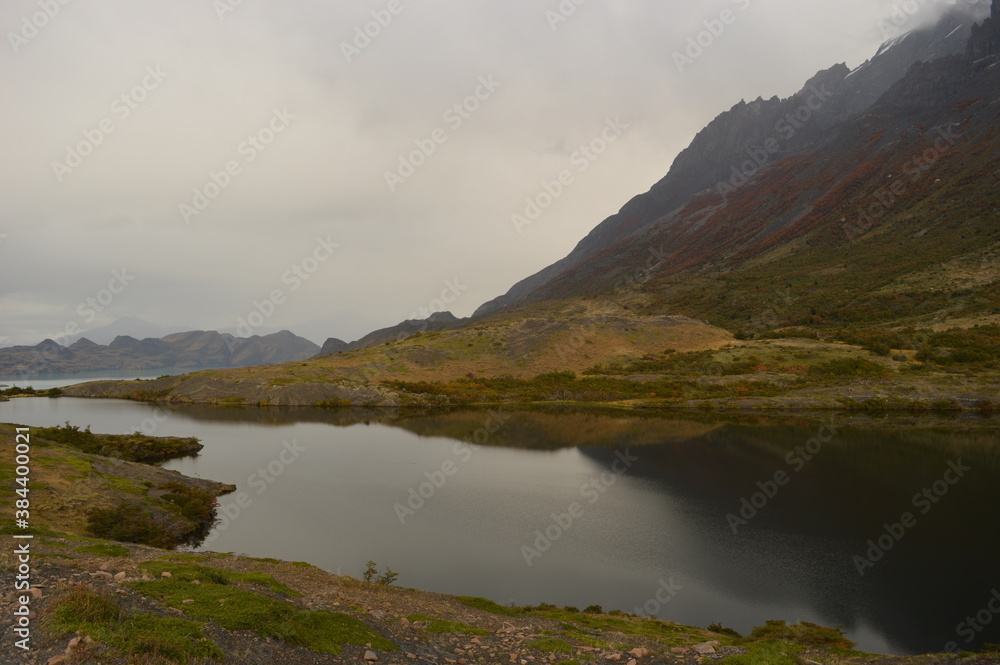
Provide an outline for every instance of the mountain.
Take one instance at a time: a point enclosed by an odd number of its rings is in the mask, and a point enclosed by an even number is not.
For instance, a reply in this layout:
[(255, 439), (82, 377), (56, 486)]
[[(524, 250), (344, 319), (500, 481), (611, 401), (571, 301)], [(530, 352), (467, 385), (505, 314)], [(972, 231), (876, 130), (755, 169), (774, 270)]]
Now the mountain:
[(977, 411), (993, 414), (1000, 387), (1000, 17), (1000, 0), (993, 0), (991, 21), (970, 21), (983, 4), (968, 1), (933, 25), (887, 42), (872, 59), (852, 72), (842, 64), (818, 73), (790, 99), (742, 101), (699, 133), (659, 183), (597, 227), (569, 256), (483, 306), (470, 321), (445, 315), (377, 331), (351, 344), (332, 338), (325, 347), (330, 355), (288, 365), (167, 377), (149, 383), (101, 382), (65, 389), (66, 395), (207, 403), (373, 407), (520, 404), (608, 403), (627, 408), (658, 407), (735, 410)]
[(122, 336), (133, 337), (137, 339), (158, 338), (182, 330), (178, 328), (165, 328), (136, 317), (123, 317), (106, 326), (89, 330), (64, 340), (67, 345), (84, 338), (100, 345), (108, 345), (117, 337)]
[(179, 368), (231, 368), (299, 361), (315, 356), (320, 347), (287, 331), (261, 337), (239, 338), (226, 334), (199, 331), (172, 334), (164, 337), (139, 339), (124, 335), (116, 337), (106, 346), (82, 337), (67, 348), (51, 340), (46, 340), (35, 346), (20, 346), (0, 349), (0, 376), (66, 374), (110, 370), (137, 370)]
[(374, 331), (354, 342), (348, 343), (336, 338), (331, 338), (326, 341), (318, 355), (321, 357), (376, 346), (390, 342), (398, 341), (420, 332), (449, 330), (461, 327), (466, 320), (457, 318), (450, 312), (436, 312), (424, 320), (408, 320), (394, 326)]
[[(700, 229), (716, 211), (716, 204), (705, 198), (715, 192), (727, 200), (750, 180), (798, 155), (814, 154), (848, 138), (837, 133), (853, 118), (861, 118), (919, 62), (935, 62), (967, 52), (975, 23), (987, 15), (989, 8), (982, 2), (963, 2), (948, 11), (934, 25), (899, 36), (883, 45), (872, 59), (852, 71), (842, 64), (817, 74), (795, 95), (783, 101), (776, 97), (739, 103), (713, 121), (677, 157), (667, 175), (648, 192), (632, 199), (616, 214), (597, 226), (567, 257), (514, 285), (507, 293), (479, 307), (473, 318), (486, 316), (526, 304), (569, 295), (588, 295), (609, 290), (633, 273), (654, 263), (660, 271), (664, 262), (653, 235), (660, 235), (664, 226), (678, 226), (680, 217)], [(804, 199), (781, 211), (777, 224), (782, 224), (781, 217), (796, 217), (809, 207)], [(633, 256), (619, 255), (617, 246), (621, 243), (646, 244), (647, 250)], [(671, 266), (679, 266), (677, 247), (671, 243)], [(670, 243), (698, 240), (669, 237)], [(703, 202), (696, 210), (689, 207), (696, 199)]]

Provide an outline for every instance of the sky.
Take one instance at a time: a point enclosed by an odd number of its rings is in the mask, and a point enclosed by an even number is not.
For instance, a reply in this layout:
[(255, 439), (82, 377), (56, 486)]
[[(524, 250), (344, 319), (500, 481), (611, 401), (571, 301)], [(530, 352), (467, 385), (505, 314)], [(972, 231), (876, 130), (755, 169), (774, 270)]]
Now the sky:
[(4, 0), (0, 10), (0, 313), (0, 345), (33, 344), (133, 316), (172, 329), (238, 329), (243, 336), (287, 328), (321, 343), (327, 337), (355, 340), (371, 330), (445, 309), (464, 317), (517, 282), (566, 255), (592, 228), (665, 175), (675, 157), (708, 122), (743, 99), (792, 95), (815, 73), (842, 61), (853, 69), (876, 52), (894, 15), (904, 31), (944, 2), (868, 0), (505, 0), (379, 0), (324, 2), (309, 0)]

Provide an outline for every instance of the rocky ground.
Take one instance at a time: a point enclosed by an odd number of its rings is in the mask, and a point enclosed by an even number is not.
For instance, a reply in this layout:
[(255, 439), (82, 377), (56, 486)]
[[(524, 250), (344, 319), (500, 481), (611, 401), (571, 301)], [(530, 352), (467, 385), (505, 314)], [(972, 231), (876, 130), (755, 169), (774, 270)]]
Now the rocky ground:
[[(108, 557), (78, 552), (74, 537), (44, 537), (37, 551), (32, 604), (35, 630), (31, 652), (8, 648), (15, 640), (10, 619), (14, 606), (14, 593), (5, 594), (0, 602), (0, 639), (5, 646), (0, 663), (24, 665), (161, 663), (180, 662), (139, 652), (121, 653), (112, 645), (83, 632), (59, 632), (46, 627), (67, 592), (82, 585), (113, 599), (131, 616), (145, 614), (164, 619), (205, 617), (198, 592), (212, 581), (192, 579), (192, 565), (205, 577), (209, 569), (264, 575), (262, 583), (233, 583), (232, 588), (270, 596), (299, 610), (310, 612), (328, 611), (356, 618), (389, 643), (344, 644), (338, 654), (322, 653), (249, 630), (229, 630), (220, 625), (228, 619), (200, 621), (205, 638), (215, 643), (228, 663), (308, 665), (369, 662), (402, 665), (406, 663), (532, 665), (551, 663), (691, 664), (712, 662), (759, 663), (919, 665), (1000, 663), (1000, 656), (930, 656), (905, 658), (874, 656), (834, 648), (787, 645), (790, 660), (752, 657), (757, 644), (738, 644), (732, 636), (651, 620), (594, 613), (568, 612), (554, 608), (525, 611), (492, 607), (496, 612), (474, 606), (478, 601), (391, 587), (334, 575), (310, 566), (228, 555), (172, 555), (158, 549), (129, 545), (125, 556)], [(178, 591), (168, 601), (136, 587), (154, 580)], [(266, 588), (267, 579), (277, 580), (291, 593), (274, 593)], [(188, 663), (215, 663), (214, 659), (189, 658)]]

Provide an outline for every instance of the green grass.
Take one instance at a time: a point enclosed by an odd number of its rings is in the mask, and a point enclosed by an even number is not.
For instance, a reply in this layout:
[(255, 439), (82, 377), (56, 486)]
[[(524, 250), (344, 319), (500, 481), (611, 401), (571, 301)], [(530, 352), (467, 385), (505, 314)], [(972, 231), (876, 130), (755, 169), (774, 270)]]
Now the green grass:
[(495, 602), (485, 598), (463, 596), (457, 598), (465, 605), (488, 612), (504, 616), (519, 616), (518, 613), (511, 609), (500, 605)]
[(68, 549), (73, 547), (73, 545), (55, 540), (46, 539), (42, 544), (47, 547), (64, 549)]
[(812, 646), (825, 646), (852, 649), (856, 644), (848, 639), (841, 628), (829, 628), (808, 622), (789, 625), (784, 621), (767, 621), (764, 626), (754, 628), (751, 634), (747, 637), (746, 641), (758, 641), (781, 640), (798, 644)]
[(145, 614), (128, 614), (116, 599), (85, 586), (75, 586), (57, 600), (44, 622), (47, 631), (55, 635), (66, 635), (79, 631), (110, 647), (112, 655), (152, 658), (156, 657), (179, 663), (186, 663), (191, 659), (223, 660), (223, 654), (216, 644), (206, 637), (202, 626), (196, 622), (177, 618), (166, 618)]
[(233, 571), (224, 569), (185, 563), (174, 563), (161, 559), (142, 564), (142, 568), (155, 576), (161, 576), (163, 572), (171, 572), (171, 579), (175, 581), (191, 582), (195, 580), (221, 585), (228, 585), (236, 583), (253, 584), (290, 597), (297, 597), (301, 594), (275, 579), (273, 576), (258, 571), (244, 572)]
[(764, 641), (745, 645), (749, 653), (725, 658), (718, 662), (728, 665), (802, 665), (803, 661), (796, 655), (804, 651), (803, 647), (777, 641)]
[(108, 543), (106, 544), (96, 544), (75, 548), (76, 552), (93, 554), (106, 557), (131, 557), (131, 551), (124, 546)]
[(852, 378), (873, 378), (886, 376), (888, 372), (887, 368), (881, 364), (864, 358), (851, 357), (834, 359), (821, 363), (810, 368), (810, 374), (822, 377), (837, 378), (845, 377)]
[(102, 479), (112, 488), (121, 492), (140, 496), (144, 496), (148, 489), (143, 485), (130, 479), (106, 475), (101, 475)]
[[(273, 637), (294, 645), (304, 646), (320, 653), (339, 654), (345, 644), (363, 645), (370, 642), (375, 650), (396, 651), (397, 646), (358, 620), (346, 615), (325, 611), (301, 611), (284, 601), (209, 580), (195, 585), (178, 578), (130, 583), (136, 591), (160, 600), (191, 618), (203, 622), (214, 621), (227, 630), (236, 631), (243, 630), (252, 631), (263, 637)], [(229, 571), (224, 571), (227, 575), (240, 575)], [(184, 600), (195, 601), (185, 604)]]
[[(693, 643), (706, 641), (706, 632), (693, 628), (661, 621), (657, 619), (622, 616), (603, 615), (575, 612), (543, 605), (535, 608), (526, 608), (525, 612), (531, 615), (544, 617), (562, 622), (564, 629), (572, 630), (574, 626), (599, 631), (644, 637), (654, 639), (666, 646), (688, 646)], [(717, 638), (724, 643), (733, 643), (724, 637)]]
[(430, 622), (426, 630), (433, 633), (441, 633), (471, 635), (489, 635), (489, 631), (479, 629), (461, 622), (439, 619), (419, 614), (414, 614), (407, 617), (411, 622), (421, 621)]
[(557, 653), (572, 654), (574, 651), (574, 646), (565, 640), (557, 638), (540, 638), (531, 641), (526, 645), (530, 648), (534, 648), (547, 653)]

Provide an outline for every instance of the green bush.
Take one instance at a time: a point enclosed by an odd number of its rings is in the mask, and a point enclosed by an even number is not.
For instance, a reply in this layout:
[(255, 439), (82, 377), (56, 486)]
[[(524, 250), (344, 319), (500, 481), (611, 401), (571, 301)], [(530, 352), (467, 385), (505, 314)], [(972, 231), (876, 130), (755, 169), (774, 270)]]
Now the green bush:
[(802, 622), (798, 624), (787, 625), (785, 621), (767, 621), (764, 626), (756, 627), (746, 639), (748, 642), (776, 640), (809, 646), (829, 646), (850, 649), (854, 648), (855, 643), (848, 639), (841, 628), (826, 628), (810, 622)]
[(85, 453), (99, 455), (136, 462), (152, 463), (196, 454), (203, 447), (196, 438), (177, 438), (151, 437), (136, 433), (128, 435), (100, 435), (92, 433), (89, 426), (84, 431), (68, 422), (61, 426), (35, 429), (35, 437), (71, 446)]
[(822, 377), (838, 377), (867, 378), (882, 377), (887, 374), (887, 369), (879, 363), (862, 358), (849, 357), (830, 360), (816, 365), (810, 368), (810, 375)]

